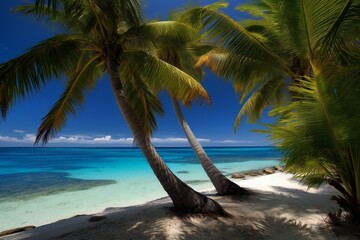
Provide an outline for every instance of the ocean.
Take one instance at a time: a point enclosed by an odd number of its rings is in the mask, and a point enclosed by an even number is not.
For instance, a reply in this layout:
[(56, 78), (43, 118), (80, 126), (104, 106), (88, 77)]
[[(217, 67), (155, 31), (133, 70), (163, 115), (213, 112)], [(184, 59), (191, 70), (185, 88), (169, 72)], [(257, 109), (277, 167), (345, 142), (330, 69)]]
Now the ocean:
[[(167, 196), (139, 149), (134, 148), (10, 148), (0, 148), (0, 232), (7, 229), (28, 225), (38, 226), (76, 215), (100, 212), (109, 207), (121, 207), (140, 204), (159, 198)], [(281, 153), (272, 147), (209, 147), (205, 149), (208, 155), (225, 176), (230, 177), (232, 173), (274, 166), (279, 164)], [(202, 190), (212, 188), (212, 184), (196, 158), (191, 148), (157, 148), (159, 153), (170, 168), (179, 178), (197, 190)]]

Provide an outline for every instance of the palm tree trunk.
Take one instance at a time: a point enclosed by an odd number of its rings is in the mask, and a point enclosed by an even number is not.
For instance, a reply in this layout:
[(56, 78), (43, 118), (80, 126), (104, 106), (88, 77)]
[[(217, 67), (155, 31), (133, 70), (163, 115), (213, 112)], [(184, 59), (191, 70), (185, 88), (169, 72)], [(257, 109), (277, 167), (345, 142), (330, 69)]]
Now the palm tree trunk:
[(242, 188), (225, 177), (216, 167), (209, 158), (204, 150), (191, 130), (184, 117), (181, 111), (180, 106), (176, 98), (172, 98), (172, 102), (179, 122), (189, 142), (197, 157), (208, 176), (215, 187), (218, 194), (221, 195), (233, 195), (237, 194), (246, 193), (246, 189)]
[(193, 213), (209, 213), (221, 215), (226, 215), (225, 210), (215, 201), (197, 192), (191, 188), (174, 175), (161, 158), (152, 144), (149, 137), (146, 135), (144, 130), (137, 118), (133, 109), (129, 103), (121, 83), (118, 68), (118, 64), (110, 59), (107, 63), (107, 69), (109, 73), (112, 87), (116, 100), (124, 118), (132, 132), (135, 140), (145, 156), (154, 173), (173, 202), (175, 207), (181, 211)]

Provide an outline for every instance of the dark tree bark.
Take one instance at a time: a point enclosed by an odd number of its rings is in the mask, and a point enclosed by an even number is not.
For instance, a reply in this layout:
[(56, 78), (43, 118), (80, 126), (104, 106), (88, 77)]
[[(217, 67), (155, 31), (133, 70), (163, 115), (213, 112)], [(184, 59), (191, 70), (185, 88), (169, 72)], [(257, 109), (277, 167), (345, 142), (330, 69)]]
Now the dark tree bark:
[(113, 92), (117, 103), (125, 120), (133, 134), (134, 138), (147, 160), (157, 178), (174, 203), (175, 208), (183, 212), (192, 213), (201, 213), (223, 215), (227, 215), (224, 209), (215, 201), (197, 192), (187, 185), (174, 175), (161, 158), (151, 143), (149, 136), (147, 136), (127, 98), (126, 94), (122, 86), (120, 76), (118, 70), (118, 64), (116, 61), (108, 60), (106, 66), (109, 74)]
[(173, 105), (179, 122), (190, 144), (202, 166), (216, 189), (217, 193), (220, 195), (234, 195), (244, 193), (248, 192), (247, 191), (228, 179), (220, 172), (209, 158), (197, 139), (194, 135), (186, 121), (181, 111), (180, 106), (178, 102), (175, 98), (172, 98)]

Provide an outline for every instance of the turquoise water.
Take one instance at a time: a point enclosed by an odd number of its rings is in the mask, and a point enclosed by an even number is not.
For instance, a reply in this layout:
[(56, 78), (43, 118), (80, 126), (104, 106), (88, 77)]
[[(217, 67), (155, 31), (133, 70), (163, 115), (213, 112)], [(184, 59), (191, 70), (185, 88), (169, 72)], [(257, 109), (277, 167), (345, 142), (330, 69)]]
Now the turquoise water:
[[(93, 213), (101, 211), (108, 207), (115, 207), (126, 206), (143, 203), (167, 195), (152, 172), (141, 152), (135, 148), (0, 148), (0, 215), (0, 230), (26, 225), (40, 225), (78, 214)], [(221, 171), (228, 176), (235, 172), (251, 170), (277, 165), (281, 154), (272, 147), (246, 147), (228, 148), (212, 147), (206, 149), (207, 154)], [(197, 190), (210, 188), (211, 184), (190, 148), (158, 148), (159, 153), (174, 173), (181, 179)]]

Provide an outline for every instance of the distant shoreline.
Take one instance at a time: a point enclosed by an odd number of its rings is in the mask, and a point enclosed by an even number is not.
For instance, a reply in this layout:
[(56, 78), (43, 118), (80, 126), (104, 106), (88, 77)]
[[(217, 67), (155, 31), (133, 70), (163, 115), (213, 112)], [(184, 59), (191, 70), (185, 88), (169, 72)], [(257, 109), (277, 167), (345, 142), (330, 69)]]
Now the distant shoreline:
[[(117, 147), (113, 146), (0, 146), (0, 150), (2, 148), (40, 148), (38, 149), (45, 148), (111, 148), (116, 149), (120, 148), (129, 149), (140, 149), (137, 147), (133, 147), (127, 146), (122, 147), (122, 146)], [(202, 147), (206, 149), (211, 148), (256, 148), (263, 147), (276, 148), (276, 146), (271, 145), (267, 145), (261, 146), (263, 145), (256, 146), (250, 145), (252, 146), (204, 146)], [(180, 148), (178, 149), (185, 148), (192, 148), (189, 146), (177, 146), (173, 147), (165, 146), (156, 146), (154, 147), (158, 149), (175, 148)]]

